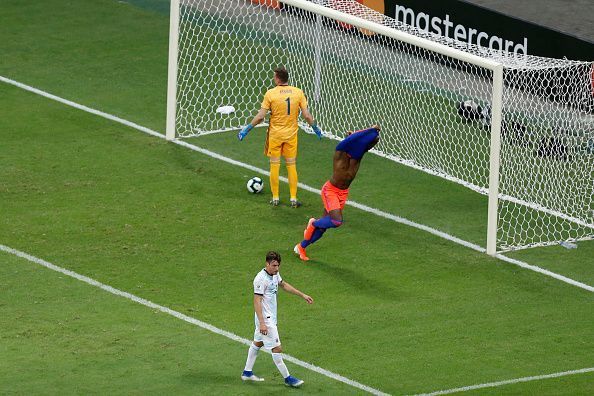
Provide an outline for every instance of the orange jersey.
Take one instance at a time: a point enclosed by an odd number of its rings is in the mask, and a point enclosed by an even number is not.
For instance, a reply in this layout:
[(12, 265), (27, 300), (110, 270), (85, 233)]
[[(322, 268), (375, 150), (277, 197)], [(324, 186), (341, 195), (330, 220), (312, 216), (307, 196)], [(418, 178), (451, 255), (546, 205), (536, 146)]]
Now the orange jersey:
[(270, 111), (269, 134), (272, 138), (283, 140), (288, 140), (296, 136), (298, 128), (298, 117), (301, 109), (307, 108), (307, 100), (302, 90), (292, 86), (287, 85), (285, 86), (277, 86), (267, 91), (262, 102), (261, 108)]

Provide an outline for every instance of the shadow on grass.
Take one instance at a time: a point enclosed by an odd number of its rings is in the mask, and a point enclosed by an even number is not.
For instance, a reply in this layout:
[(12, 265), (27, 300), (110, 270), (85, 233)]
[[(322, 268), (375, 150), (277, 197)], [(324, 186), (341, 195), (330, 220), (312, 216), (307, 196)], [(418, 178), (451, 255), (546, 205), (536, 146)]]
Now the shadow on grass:
[(240, 377), (241, 373), (241, 366), (236, 375), (226, 375), (227, 370), (217, 371), (213, 369), (201, 369), (193, 371), (189, 371), (182, 375), (181, 379), (186, 383), (194, 385), (199, 389), (204, 389), (211, 386), (219, 394), (231, 394), (254, 395), (273, 394), (288, 390), (281, 378), (274, 378), (270, 375), (262, 382), (258, 382), (242, 381)]
[(357, 292), (373, 298), (378, 298), (384, 301), (388, 300), (393, 301), (398, 301), (402, 300), (402, 294), (398, 293), (397, 290), (390, 288), (374, 279), (365, 276), (364, 271), (356, 271), (352, 269), (321, 260), (311, 259), (308, 263), (309, 266), (325, 273), (331, 276), (333, 280), (337, 280), (347, 285), (349, 289), (357, 290)]

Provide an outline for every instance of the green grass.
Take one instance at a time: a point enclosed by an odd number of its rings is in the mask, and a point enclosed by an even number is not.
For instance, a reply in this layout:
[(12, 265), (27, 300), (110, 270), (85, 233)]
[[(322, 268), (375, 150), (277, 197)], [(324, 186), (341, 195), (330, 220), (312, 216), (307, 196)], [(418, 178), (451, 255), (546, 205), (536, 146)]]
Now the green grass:
[[(302, 190), (303, 208), (269, 207), (267, 194), (249, 195), (243, 186), (252, 173), (2, 83), (0, 87), (0, 203), (0, 243), (15, 248), (245, 337), (252, 335), (251, 282), (269, 249), (278, 249), (283, 256), (282, 273), (285, 279), (313, 296), (316, 304), (308, 306), (293, 296), (280, 293), (280, 331), (286, 353), (392, 394), (410, 394), (521, 377), (592, 367), (592, 294), (545, 276), (504, 263), (417, 230), (347, 207), (344, 228), (333, 230), (309, 250), (314, 260), (305, 266), (290, 254), (309, 216), (320, 213), (320, 197)], [(4, 253), (0, 255), (0, 280), (0, 393), (34, 394), (155, 393), (271, 394), (284, 389), (268, 355), (260, 356), (255, 369), (269, 381), (250, 387), (238, 380), (247, 353), (244, 346)], [(155, 129), (163, 131), (168, 21), (165, 15), (114, 1), (43, 2), (25, 3), (10, 0), (0, 8), (0, 38), (0, 74)], [(352, 199), (423, 223), (483, 245), (485, 199), (459, 186), (369, 155), (352, 187)], [(513, 256), (593, 285), (593, 243), (579, 243), (579, 249), (570, 251), (555, 247), (515, 252)], [(592, 373), (476, 391), (470, 394), (588, 394), (594, 377)], [(208, 135), (192, 142), (266, 170), (261, 130), (256, 130), (240, 145), (231, 134)], [(332, 142), (301, 136), (299, 170), (301, 181), (319, 188), (331, 171)], [(358, 391), (289, 363), (290, 371), (307, 381), (302, 393), (344, 394)]]
[[(0, 253), (3, 294), (0, 343), (4, 357), (0, 362), (0, 369), (3, 379), (0, 389), (4, 394), (195, 394), (198, 388), (199, 393), (256, 395), (275, 393), (281, 382), (280, 375), (267, 375), (268, 381), (257, 386), (249, 386), (238, 381), (238, 373), (227, 369), (236, 366), (245, 358), (246, 347), (242, 345), (159, 312), (112, 295), (65, 276), (31, 264), (22, 259)], [(297, 366), (294, 374), (308, 379), (308, 390), (314, 394), (336, 393), (353, 395), (353, 388)], [(258, 363), (262, 371), (274, 373), (272, 361), (268, 355), (262, 354)], [(24, 284), (38, 285), (27, 289)]]

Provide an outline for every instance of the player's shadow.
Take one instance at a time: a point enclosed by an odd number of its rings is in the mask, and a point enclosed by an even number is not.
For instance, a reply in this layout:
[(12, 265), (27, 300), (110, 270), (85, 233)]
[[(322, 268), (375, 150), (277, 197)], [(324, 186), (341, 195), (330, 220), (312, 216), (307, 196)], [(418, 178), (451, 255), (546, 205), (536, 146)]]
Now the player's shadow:
[[(244, 382), (240, 379), (241, 367), (237, 375), (233, 375), (225, 374), (221, 371), (203, 369), (194, 371), (189, 371), (181, 375), (181, 380), (186, 383), (196, 386), (203, 386), (215, 387), (219, 389), (224, 393), (235, 394), (267, 394), (272, 393), (279, 388), (282, 382), (266, 381), (257, 383), (248, 381)], [(238, 386), (243, 390), (237, 393)], [(224, 391), (226, 388), (227, 392)]]
[(188, 371), (180, 376), (182, 381), (188, 383), (195, 385), (220, 385), (227, 384), (231, 383), (235, 381), (240, 377), (236, 376), (232, 376), (221, 372), (200, 370), (198, 371), (194, 370), (192, 371)]
[(335, 265), (321, 260), (311, 260), (308, 265), (318, 270), (329, 274), (332, 278), (340, 281), (349, 286), (349, 290), (355, 290), (359, 293), (364, 294), (370, 297), (380, 298), (383, 300), (397, 301), (401, 300), (403, 296), (396, 290), (387, 286), (376, 279), (372, 279), (365, 276), (365, 271), (356, 271), (339, 265)]

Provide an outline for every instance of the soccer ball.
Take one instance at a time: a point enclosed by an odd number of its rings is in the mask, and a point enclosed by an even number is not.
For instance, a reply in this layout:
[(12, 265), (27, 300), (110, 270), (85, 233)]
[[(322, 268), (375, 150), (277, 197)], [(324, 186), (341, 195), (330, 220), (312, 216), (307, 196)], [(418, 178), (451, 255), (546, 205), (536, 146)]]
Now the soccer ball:
[(250, 179), (249, 179), (247, 183), (247, 190), (251, 193), (260, 193), (263, 189), (264, 184), (262, 179), (258, 177), (254, 177)]

